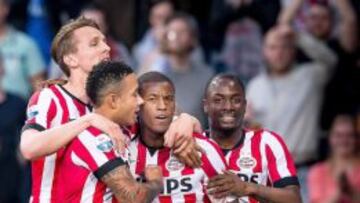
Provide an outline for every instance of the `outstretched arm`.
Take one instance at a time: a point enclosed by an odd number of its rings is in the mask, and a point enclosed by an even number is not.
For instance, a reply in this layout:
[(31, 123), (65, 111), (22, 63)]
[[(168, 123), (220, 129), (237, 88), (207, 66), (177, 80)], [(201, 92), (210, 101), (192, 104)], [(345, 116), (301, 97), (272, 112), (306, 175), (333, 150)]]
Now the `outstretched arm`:
[(20, 146), (20, 150), (23, 156), (27, 159), (31, 160), (54, 153), (61, 148), (65, 146), (80, 133), (90, 126), (96, 127), (110, 135), (113, 141), (120, 149), (120, 150), (124, 147), (126, 139), (122, 133), (119, 126), (111, 121), (97, 114), (91, 113), (80, 118), (57, 127), (46, 129), (41, 126), (36, 124), (31, 127), (25, 126), (30, 128), (24, 130), (21, 135)]

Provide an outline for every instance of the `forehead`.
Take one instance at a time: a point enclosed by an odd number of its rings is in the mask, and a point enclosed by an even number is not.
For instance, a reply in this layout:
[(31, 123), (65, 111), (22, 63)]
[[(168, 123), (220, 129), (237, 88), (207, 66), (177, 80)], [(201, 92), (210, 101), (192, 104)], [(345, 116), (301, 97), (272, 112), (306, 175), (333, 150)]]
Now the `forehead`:
[(293, 41), (290, 39), (282, 36), (276, 31), (270, 31), (266, 34), (264, 42), (265, 46), (280, 46), (293, 45), (294, 41)]
[(96, 28), (90, 26), (86, 26), (79, 28), (75, 30), (74, 31), (73, 38), (77, 41), (85, 41), (90, 40), (97, 37), (102, 38), (104, 38), (104, 35)]
[(231, 79), (225, 78), (217, 78), (211, 82), (208, 90), (208, 94), (213, 96), (216, 95), (222, 95), (233, 94), (244, 95), (244, 93), (243, 89), (238, 82), (235, 81)]
[(144, 95), (150, 95), (148, 94), (154, 95), (165, 94), (169, 95), (169, 94), (173, 95), (174, 93), (174, 89), (172, 85), (168, 82), (164, 81), (160, 82), (147, 82), (143, 84), (142, 91)]
[(183, 29), (190, 30), (190, 26), (188, 24), (184, 19), (180, 18), (175, 18), (177, 19), (173, 19), (170, 23), (169, 21), (168, 27), (171, 29)]
[(311, 15), (315, 15), (330, 16), (330, 9), (327, 7), (323, 5), (319, 5), (315, 4), (316, 5), (312, 5), (309, 10), (309, 14)]
[(154, 14), (156, 13), (156, 14), (164, 12), (172, 12), (172, 7), (171, 3), (167, 2), (161, 2), (163, 3), (159, 3), (155, 5), (151, 8), (151, 12)]

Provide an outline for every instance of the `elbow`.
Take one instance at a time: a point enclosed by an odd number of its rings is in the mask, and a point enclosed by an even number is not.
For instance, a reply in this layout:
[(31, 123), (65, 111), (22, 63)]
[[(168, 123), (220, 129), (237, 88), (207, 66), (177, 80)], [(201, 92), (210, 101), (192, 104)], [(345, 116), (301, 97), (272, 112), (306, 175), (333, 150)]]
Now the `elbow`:
[(36, 150), (34, 148), (30, 143), (30, 142), (22, 138), (20, 142), (20, 151), (22, 155), (26, 160), (30, 160), (30, 161), (35, 159), (36, 158), (37, 158), (36, 154)]

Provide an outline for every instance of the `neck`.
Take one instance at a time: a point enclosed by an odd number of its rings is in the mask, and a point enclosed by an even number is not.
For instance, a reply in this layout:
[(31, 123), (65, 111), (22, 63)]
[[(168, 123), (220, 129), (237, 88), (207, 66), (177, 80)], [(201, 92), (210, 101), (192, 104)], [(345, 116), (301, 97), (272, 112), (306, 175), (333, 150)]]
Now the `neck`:
[(281, 71), (272, 71), (268, 72), (270, 73), (269, 75), (274, 78), (284, 77), (282, 76), (287, 75), (290, 69), (291, 68), (287, 68)]
[(147, 146), (155, 148), (160, 148), (164, 147), (164, 133), (157, 133), (153, 132), (148, 129), (142, 128), (141, 131), (141, 135), (140, 135), (142, 140)]
[(332, 162), (342, 165), (347, 163), (352, 162), (352, 159), (353, 161), (355, 157), (351, 154), (347, 155), (343, 156), (345, 155), (338, 155), (334, 154), (331, 159), (332, 161)]
[(76, 75), (76, 79), (74, 76), (71, 76), (76, 74), (72, 74), (69, 78), (67, 83), (64, 86), (64, 88), (79, 99), (85, 103), (89, 103), (89, 100), (86, 93), (85, 87), (87, 76), (87, 75), (82, 74), (81, 76), (80, 74)]
[(99, 106), (101, 107), (95, 107), (93, 112), (106, 118), (114, 122), (115, 122), (116, 119), (115, 119), (113, 114), (108, 110), (109, 109), (103, 106)]
[(236, 145), (244, 135), (243, 136), (243, 131), (241, 127), (238, 127), (238, 128), (231, 130), (225, 130), (211, 129), (210, 132), (210, 137), (215, 140), (222, 149), (231, 149), (235, 147)]
[(186, 72), (189, 68), (190, 70), (190, 65), (189, 54), (172, 54), (169, 56), (170, 60), (171, 66), (175, 71), (180, 72)]

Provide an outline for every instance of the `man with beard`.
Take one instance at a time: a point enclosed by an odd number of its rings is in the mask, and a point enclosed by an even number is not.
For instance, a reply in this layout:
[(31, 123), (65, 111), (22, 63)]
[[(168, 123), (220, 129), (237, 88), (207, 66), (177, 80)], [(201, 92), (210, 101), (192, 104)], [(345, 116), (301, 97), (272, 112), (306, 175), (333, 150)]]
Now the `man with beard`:
[[(257, 130), (255, 131), (247, 130), (242, 127), (246, 104), (244, 88), (243, 84), (236, 76), (224, 74), (213, 77), (209, 83), (205, 91), (204, 106), (204, 110), (208, 117), (210, 127), (210, 131), (207, 135), (218, 143), (222, 149), (229, 167), (229, 171), (210, 179), (208, 186), (209, 193), (219, 198), (229, 195), (233, 195), (239, 198), (239, 202), (256, 202), (260, 201), (281, 203), (284, 202), (301, 202), (299, 191), (299, 185), (294, 164), (290, 154), (286, 146), (281, 137), (273, 132), (265, 130)], [(271, 186), (267, 185), (269, 180)]]

